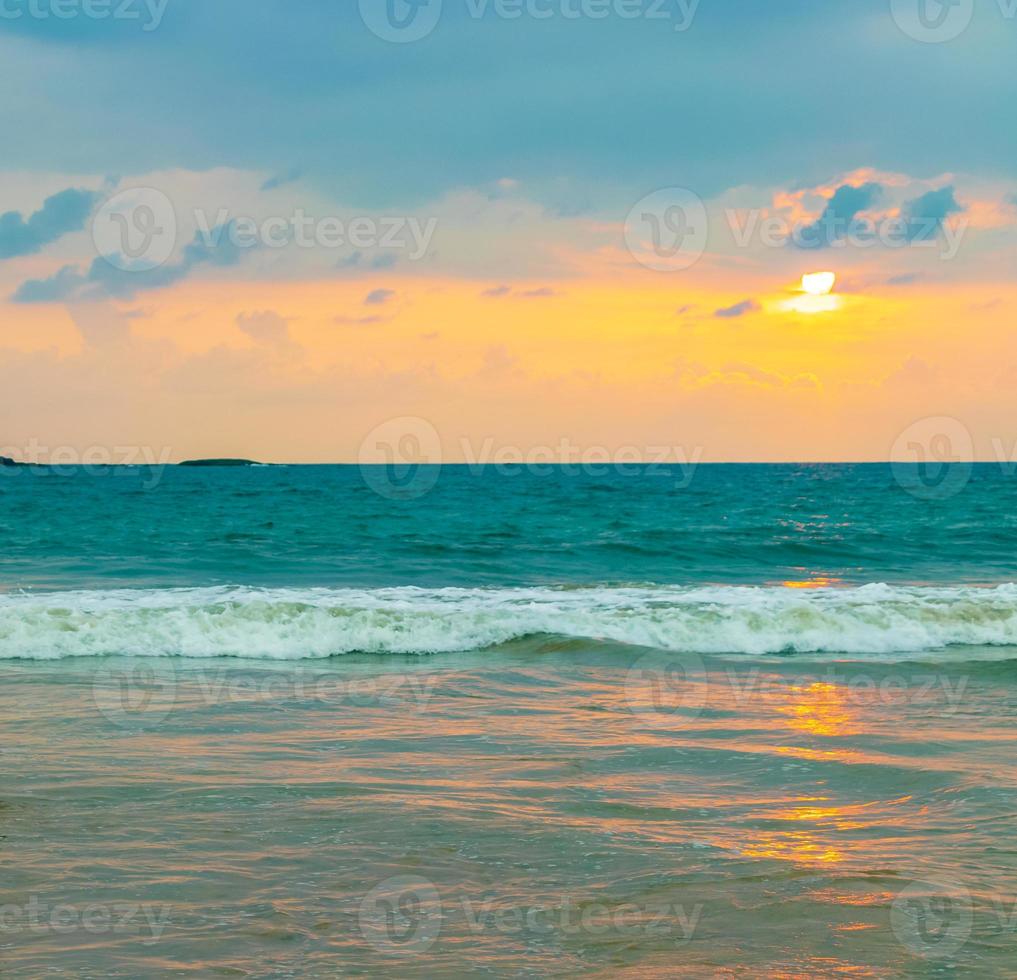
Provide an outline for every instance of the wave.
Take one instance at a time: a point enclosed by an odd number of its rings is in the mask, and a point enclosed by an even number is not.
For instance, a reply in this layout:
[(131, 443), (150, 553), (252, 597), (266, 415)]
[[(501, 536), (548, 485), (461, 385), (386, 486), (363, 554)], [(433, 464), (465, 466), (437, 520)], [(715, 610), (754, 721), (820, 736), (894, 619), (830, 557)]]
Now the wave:
[(875, 584), (852, 588), (829, 588), (800, 591), (776, 587), (609, 587), (501, 589), (261, 589), (234, 587), (0, 594), (0, 659), (53, 659), (109, 655), (292, 660), (325, 658), (348, 653), (422, 654), (480, 650), (536, 634), (605, 641), (677, 652), (735, 654), (814, 653), (885, 654), (931, 651), (953, 646), (1017, 646), (1017, 584), (988, 587), (906, 587)]

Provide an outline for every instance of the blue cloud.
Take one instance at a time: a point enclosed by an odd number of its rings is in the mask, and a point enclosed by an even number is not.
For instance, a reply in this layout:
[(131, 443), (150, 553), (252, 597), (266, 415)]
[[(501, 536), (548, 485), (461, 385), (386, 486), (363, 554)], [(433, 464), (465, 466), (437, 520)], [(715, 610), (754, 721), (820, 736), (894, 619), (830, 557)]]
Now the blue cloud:
[(949, 186), (926, 194), (905, 203), (901, 210), (901, 217), (907, 222), (907, 239), (912, 242), (930, 241), (935, 238), (947, 217), (953, 214), (961, 213), (964, 209), (956, 200), (954, 188)]
[[(377, 254), (370, 258), (365, 264), (372, 270), (386, 270), (395, 267), (399, 260), (397, 256), (389, 252)], [(365, 257), (364, 253), (358, 250), (339, 260), (335, 267), (340, 270), (350, 270), (364, 267)]]
[(793, 240), (799, 248), (814, 249), (830, 247), (845, 237), (850, 229), (851, 224), (860, 213), (872, 207), (882, 194), (882, 186), (876, 183), (867, 183), (859, 186), (845, 185), (838, 188), (829, 199), (821, 215), (813, 224), (797, 230)]
[(395, 297), (396, 293), (393, 289), (378, 288), (372, 291), (366, 296), (364, 301), (365, 305), (383, 305)]
[(57, 302), (68, 298), (85, 284), (87, 278), (72, 266), (65, 266), (48, 279), (29, 280), (21, 284), (10, 299), (18, 303), (36, 303)]
[(336, 268), (343, 269), (355, 268), (359, 266), (363, 258), (363, 253), (360, 251), (355, 251), (337, 262)]
[(714, 317), (724, 319), (737, 318), (760, 309), (759, 304), (755, 301), (751, 299), (747, 299), (730, 307), (718, 309), (714, 311)]
[(528, 290), (519, 290), (513, 291), (512, 287), (505, 285), (501, 285), (483, 290), (480, 295), (486, 298), (500, 299), (512, 295), (522, 298), (531, 299), (551, 298), (559, 295), (556, 290), (551, 287), (539, 287)]
[(36, 253), (65, 234), (81, 230), (99, 197), (99, 192), (77, 189), (68, 189), (46, 199), (42, 208), (25, 219), (21, 213), (12, 211), (0, 215), (0, 259), (4, 259)]
[(285, 172), (271, 177), (262, 184), (261, 189), (264, 192), (271, 191), (292, 183), (300, 179), (302, 174), (299, 170), (292, 168)]
[(180, 260), (149, 269), (141, 265), (134, 269), (125, 260), (116, 266), (105, 258), (94, 259), (85, 274), (73, 266), (65, 266), (48, 279), (29, 280), (21, 284), (11, 298), (13, 302), (22, 303), (58, 302), (76, 299), (83, 300), (107, 297), (129, 298), (139, 292), (170, 286), (184, 279), (197, 267), (207, 265), (222, 267), (236, 265), (244, 250), (233, 242), (229, 225), (214, 228), (207, 240), (199, 233), (184, 249)]

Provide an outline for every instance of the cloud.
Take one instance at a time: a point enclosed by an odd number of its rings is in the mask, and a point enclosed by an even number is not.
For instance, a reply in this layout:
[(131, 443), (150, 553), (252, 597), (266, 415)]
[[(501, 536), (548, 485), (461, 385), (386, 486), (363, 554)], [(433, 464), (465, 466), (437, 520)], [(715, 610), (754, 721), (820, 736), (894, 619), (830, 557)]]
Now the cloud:
[(838, 188), (828, 200), (822, 213), (816, 222), (799, 230), (795, 237), (795, 243), (799, 248), (812, 249), (830, 247), (845, 236), (849, 229), (850, 223), (862, 212), (872, 207), (881, 195), (883, 189), (879, 183), (870, 182), (858, 186), (844, 185)]
[(367, 267), (373, 270), (384, 270), (393, 268), (399, 263), (399, 257), (391, 252), (376, 254), (368, 259), (363, 252), (358, 250), (339, 260), (335, 267), (341, 270), (348, 270)]
[(817, 377), (810, 373), (801, 373), (791, 376), (763, 370), (751, 364), (740, 362), (729, 362), (720, 369), (701, 378), (698, 383), (705, 386), (732, 384), (740, 385), (749, 384), (766, 388), (817, 388), (821, 386)]
[(301, 171), (294, 169), (290, 169), (284, 173), (272, 176), (261, 185), (261, 190), (265, 192), (274, 190), (286, 185), (294, 182), (300, 179), (302, 175)]
[(288, 320), (284, 318), (274, 311), (267, 310), (253, 313), (242, 313), (237, 316), (236, 323), (240, 330), (255, 341), (275, 346), (285, 346), (292, 343), (289, 331)]
[(884, 380), (884, 385), (890, 387), (900, 385), (928, 385), (936, 379), (936, 372), (928, 363), (912, 353), (899, 368)]
[(358, 325), (356, 326), (367, 325), (382, 322), (388, 318), (377, 315), (372, 315), (357, 317), (344, 315), (340, 315), (333, 318), (333, 322), (339, 325)]
[(956, 201), (955, 190), (951, 185), (925, 194), (904, 204), (901, 209), (901, 217), (907, 222), (907, 236), (909, 241), (914, 242), (928, 241), (934, 239), (946, 218), (953, 214), (964, 212), (964, 208)]
[(29, 280), (21, 284), (10, 299), (17, 303), (55, 302), (73, 299), (87, 300), (108, 297), (130, 298), (140, 291), (167, 287), (184, 279), (196, 268), (203, 265), (230, 266), (239, 262), (243, 249), (233, 243), (229, 225), (216, 227), (207, 237), (200, 233), (184, 249), (180, 260), (150, 269), (142, 265), (133, 269), (124, 259), (122, 268), (101, 257), (93, 260), (86, 274), (73, 266), (65, 266), (48, 279)]
[[(886, 0), (833, 5), (794, 0), (779, 5), (726, 3), (738, 16), (712, 17), (703, 3), (680, 48), (695, 71), (678, 76), (673, 31), (683, 16), (674, 4), (672, 21), (614, 18), (611, 31), (590, 18), (519, 19), (512, 30), (488, 30), (460, 4), (446, 4), (442, 21), (425, 43), (405, 46), (412, 56), (396, 59), (366, 31), (356, 3), (286, 4), (285, 43), (276, 16), (252, 17), (250, 0), (218, 0), (213, 4), (168, 3), (160, 30), (142, 2), (125, 5), (139, 18), (0, 18), (7, 66), (25, 72), (42, 51), (53, 88), (36, 86), (9, 95), (6, 123), (26, 137), (5, 141), (5, 169), (26, 169), (78, 146), (97, 172), (183, 167), (196, 160), (257, 170), (260, 181), (298, 162), (309, 184), (340, 188), (358, 206), (407, 207), (461, 186), (485, 186), (508, 172), (527, 187), (540, 183), (551, 204), (562, 195), (555, 174), (567, 175), (579, 203), (588, 196), (599, 212), (621, 186), (629, 206), (649, 188), (672, 184), (677, 164), (684, 185), (705, 198), (749, 182), (766, 187), (797, 173), (807, 183), (844, 165), (846, 153), (916, 173), (960, 172), (1013, 175), (1017, 170), (1012, 133), (996, 121), (1009, 118), (1017, 86), (1009, 45), (981, 44), (976, 55), (938, 64), (937, 119), (969, 119), (964, 140), (930, 140), (927, 114), (907, 110), (928, 100), (930, 81), (925, 46), (909, 45), (886, 14)], [(166, 78), (187, 79), (171, 99), (144, 85), (128, 100), (106, 97), (118, 79), (147, 77), (155, 63)], [(730, 84), (734, 75), (767, 77), (766, 88)], [(247, 55), (225, 70), (223, 51), (243, 50)], [(548, 102), (547, 72), (553, 64), (557, 99)], [(46, 112), (47, 125), (29, 127)]]
[(517, 358), (511, 354), (503, 344), (489, 346), (483, 353), (483, 364), (477, 373), (477, 377), (487, 379), (508, 379), (522, 375)]
[(20, 285), (11, 297), (12, 302), (25, 304), (55, 302), (70, 298), (87, 280), (72, 266), (65, 266), (48, 279), (28, 280)]
[(730, 307), (718, 309), (714, 311), (714, 317), (726, 319), (733, 318), (737, 318), (760, 309), (759, 304), (755, 301), (751, 299), (747, 299)]
[(10, 211), (0, 215), (0, 260), (37, 253), (45, 246), (68, 234), (82, 229), (99, 196), (98, 192), (71, 188), (45, 199), (42, 208), (29, 216), (27, 221), (20, 212)]
[(364, 305), (383, 305), (387, 303), (396, 296), (396, 292), (391, 289), (380, 288), (372, 291), (364, 298)]
[[(556, 291), (550, 287), (540, 287), (535, 289), (516, 291), (515, 295), (521, 298), (549, 298), (558, 295)], [(489, 298), (503, 298), (513, 294), (513, 288), (507, 285), (501, 285), (482, 291), (481, 296)]]

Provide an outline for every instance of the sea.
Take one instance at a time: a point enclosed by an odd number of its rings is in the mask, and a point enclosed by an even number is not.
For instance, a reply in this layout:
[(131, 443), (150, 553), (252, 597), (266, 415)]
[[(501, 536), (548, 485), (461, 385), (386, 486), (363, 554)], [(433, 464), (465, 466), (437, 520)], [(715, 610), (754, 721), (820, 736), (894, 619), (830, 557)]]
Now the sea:
[(0, 974), (22, 977), (1017, 977), (1017, 477), (998, 465), (950, 463), (938, 468), (881, 464), (515, 466), (0, 467), (0, 856)]

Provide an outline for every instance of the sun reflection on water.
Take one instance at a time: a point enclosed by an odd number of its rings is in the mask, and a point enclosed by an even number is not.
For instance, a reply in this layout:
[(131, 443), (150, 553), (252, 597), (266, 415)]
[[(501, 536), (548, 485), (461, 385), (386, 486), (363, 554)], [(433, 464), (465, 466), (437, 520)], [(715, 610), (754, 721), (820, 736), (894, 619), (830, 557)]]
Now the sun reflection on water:
[(757, 858), (769, 858), (806, 863), (834, 864), (843, 861), (843, 852), (828, 844), (820, 842), (815, 834), (805, 831), (800, 832), (767, 834), (761, 835), (741, 851), (743, 856)]
[(778, 706), (778, 712), (786, 717), (786, 725), (793, 731), (828, 737), (856, 734), (860, 731), (857, 715), (848, 704), (844, 689), (838, 685), (824, 682), (815, 682), (805, 686), (794, 686), (790, 690), (795, 699), (791, 704)]
[[(910, 796), (895, 800), (839, 804), (829, 796), (803, 796), (788, 801), (778, 809), (767, 807), (752, 815), (758, 821), (770, 825), (752, 832), (741, 850), (744, 857), (777, 859), (807, 865), (835, 865), (846, 861), (846, 851), (857, 852), (860, 843), (849, 835), (886, 821), (885, 808), (909, 801)], [(850, 700), (850, 691), (845, 686), (823, 681), (789, 686), (772, 707), (776, 718), (791, 732), (825, 740), (858, 734), (865, 731), (860, 707)], [(791, 745), (778, 745), (775, 751), (798, 758), (842, 758), (844, 752)], [(787, 829), (774, 829), (773, 823), (789, 825)]]
[(843, 579), (833, 576), (824, 576), (820, 575), (808, 579), (796, 580), (786, 580), (781, 583), (783, 587), (791, 589), (798, 589), (802, 590), (806, 589), (827, 588), (843, 584)]

